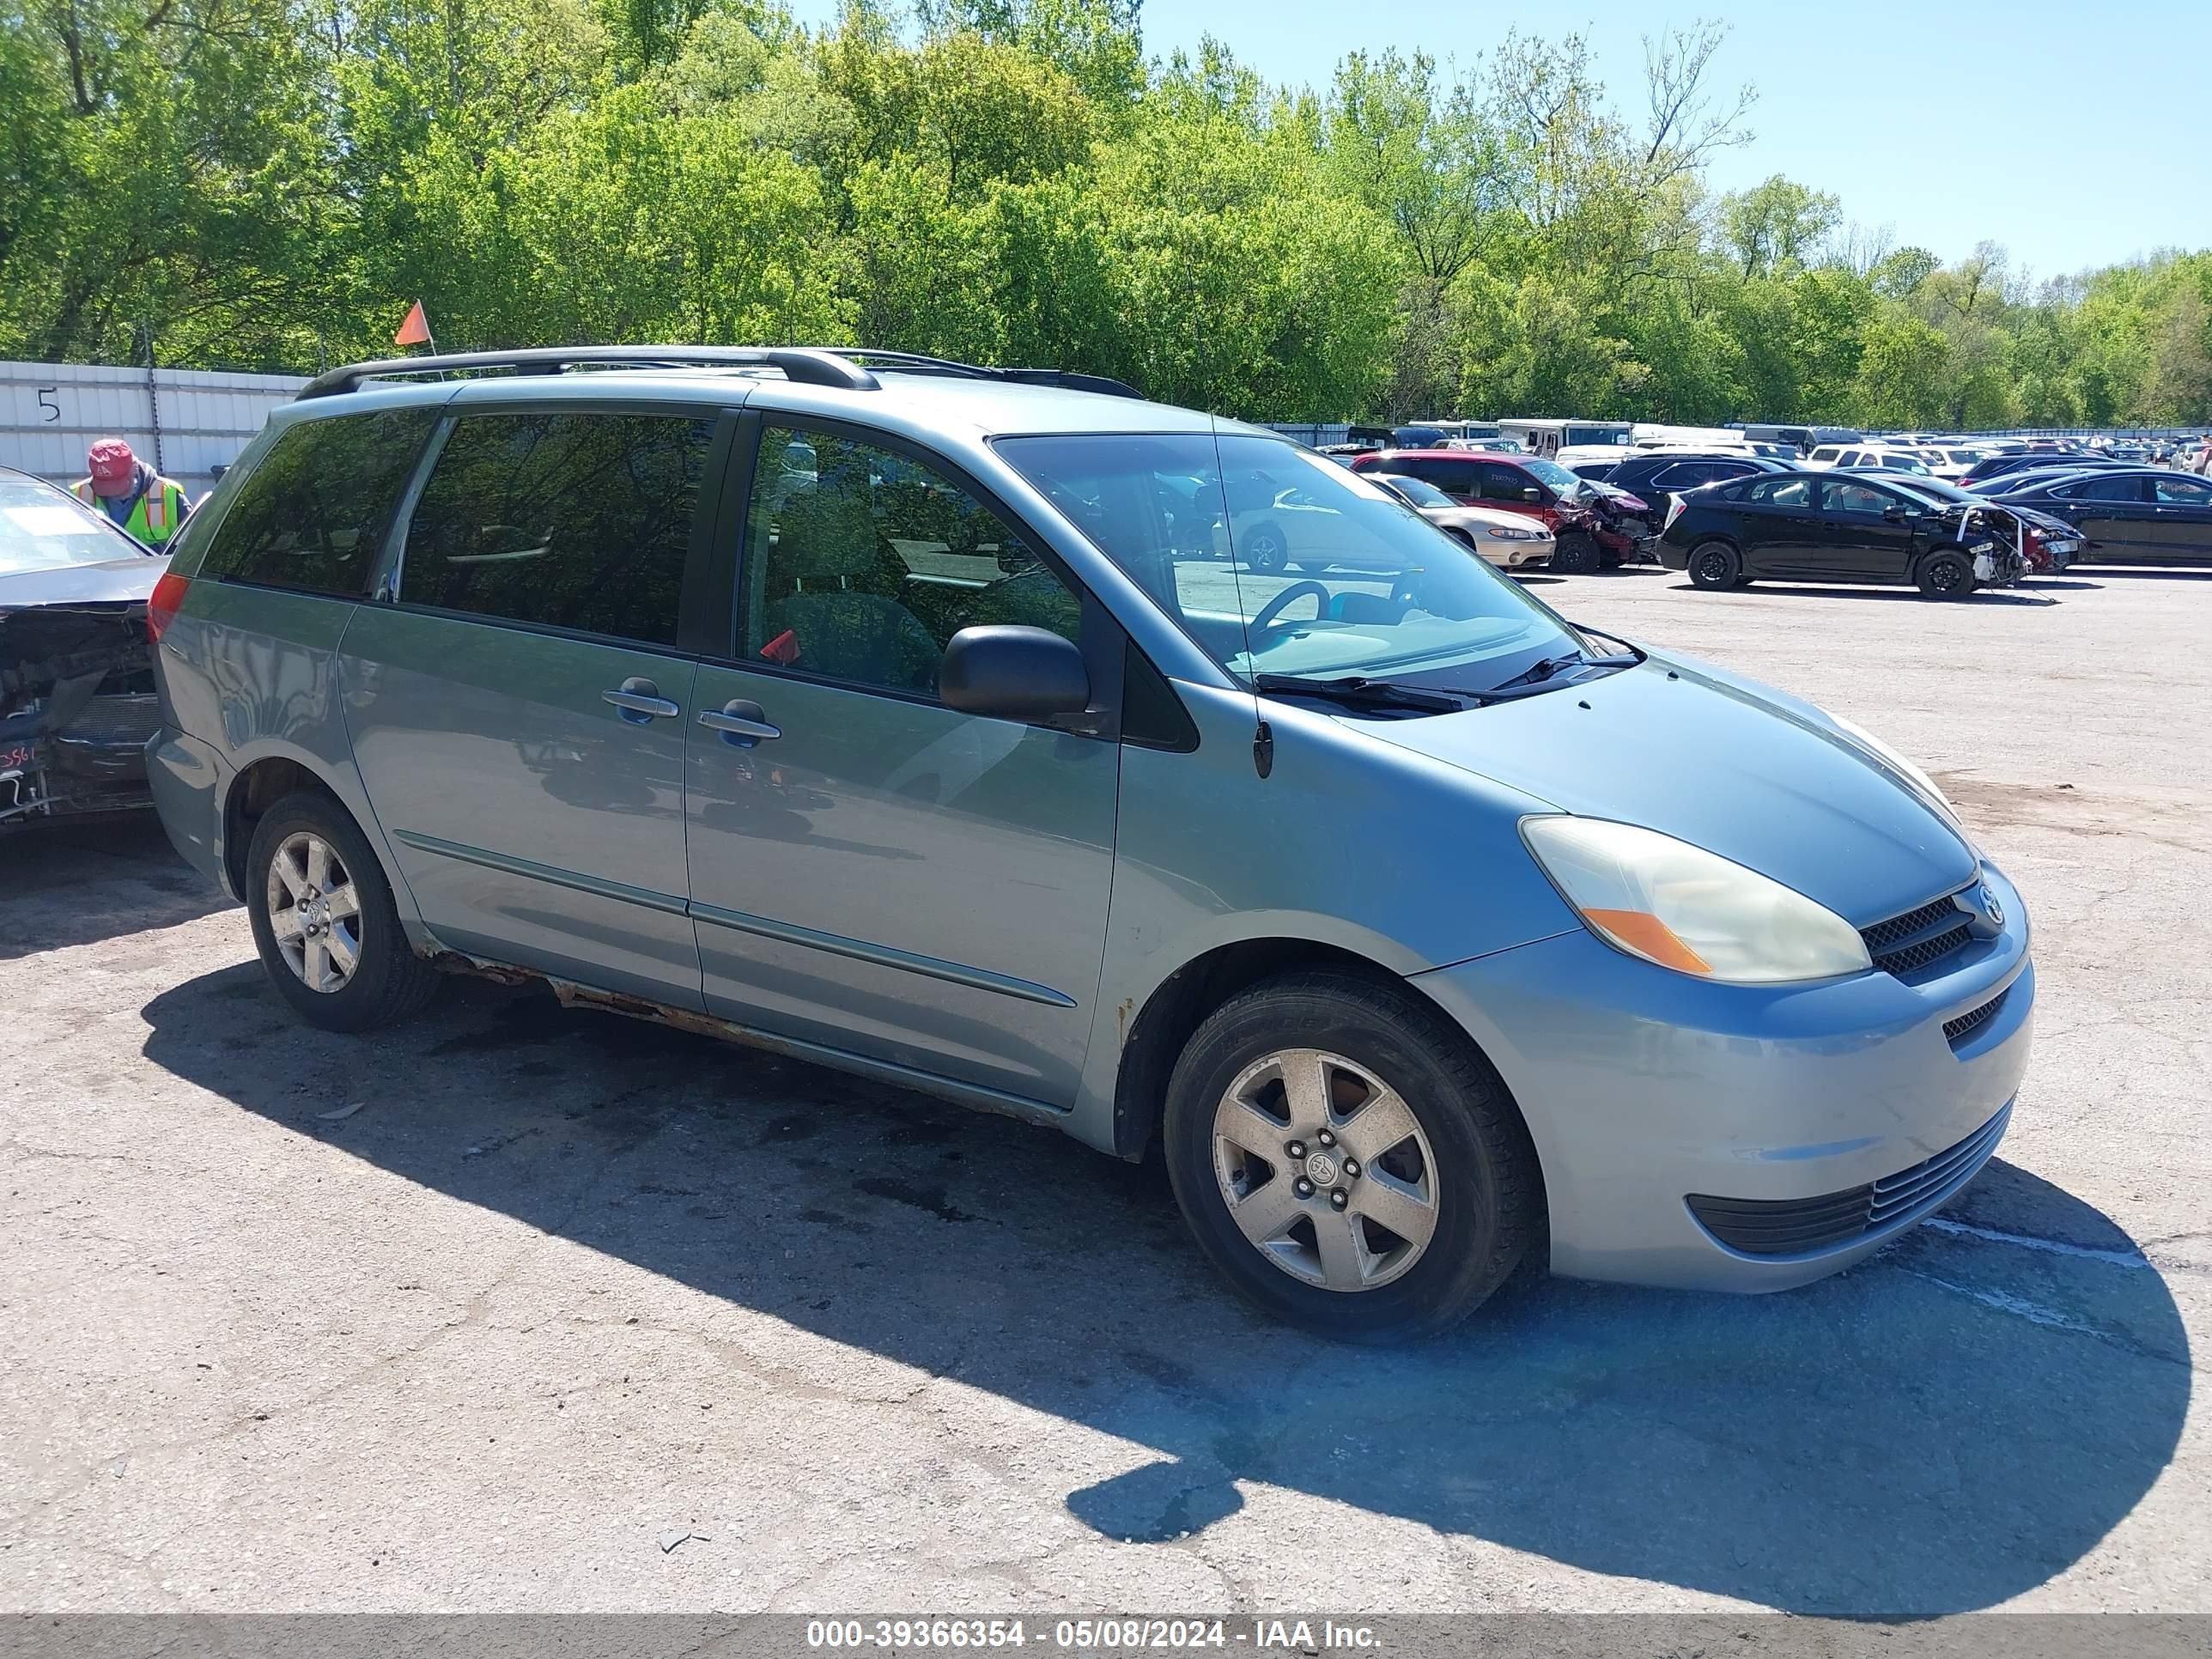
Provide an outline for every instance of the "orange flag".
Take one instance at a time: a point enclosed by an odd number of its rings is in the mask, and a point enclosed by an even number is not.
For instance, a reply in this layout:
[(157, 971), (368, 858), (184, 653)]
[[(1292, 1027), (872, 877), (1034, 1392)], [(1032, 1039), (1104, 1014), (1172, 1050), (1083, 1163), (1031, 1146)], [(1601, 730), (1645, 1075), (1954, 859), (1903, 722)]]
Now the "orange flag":
[(414, 303), (401, 326), (393, 337), (395, 344), (407, 346), (431, 343), (432, 337), (422, 305), (419, 300)]

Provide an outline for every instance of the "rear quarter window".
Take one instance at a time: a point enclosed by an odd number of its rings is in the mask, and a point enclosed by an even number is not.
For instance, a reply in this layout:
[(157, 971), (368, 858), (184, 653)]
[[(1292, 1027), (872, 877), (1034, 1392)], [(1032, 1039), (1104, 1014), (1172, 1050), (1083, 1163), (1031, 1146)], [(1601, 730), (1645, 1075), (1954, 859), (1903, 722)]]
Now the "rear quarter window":
[(440, 414), (434, 406), (301, 421), (283, 433), (244, 483), (221, 521), (198, 574), (347, 599), (362, 597), (392, 511)]

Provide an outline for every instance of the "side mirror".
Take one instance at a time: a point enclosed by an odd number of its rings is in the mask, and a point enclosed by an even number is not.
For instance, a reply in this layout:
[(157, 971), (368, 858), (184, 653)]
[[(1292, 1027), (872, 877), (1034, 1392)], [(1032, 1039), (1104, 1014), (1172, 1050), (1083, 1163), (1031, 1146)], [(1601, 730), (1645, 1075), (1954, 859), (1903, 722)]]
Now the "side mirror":
[(1892, 523), (1902, 523), (1907, 516), (1905, 509), (1899, 506), (1893, 504), (1884, 507), (1882, 514), (1884, 520)]
[(1066, 640), (1040, 627), (983, 624), (963, 629), (954, 635), (944, 654), (939, 674), (939, 696), (945, 705), (967, 714), (1024, 722), (1082, 712), (1091, 702), (1088, 676), (1079, 648)]
[(1543, 490), (1539, 487), (1532, 485), (1524, 488), (1521, 492), (1521, 498), (1526, 501), (1540, 503), (1544, 498)]

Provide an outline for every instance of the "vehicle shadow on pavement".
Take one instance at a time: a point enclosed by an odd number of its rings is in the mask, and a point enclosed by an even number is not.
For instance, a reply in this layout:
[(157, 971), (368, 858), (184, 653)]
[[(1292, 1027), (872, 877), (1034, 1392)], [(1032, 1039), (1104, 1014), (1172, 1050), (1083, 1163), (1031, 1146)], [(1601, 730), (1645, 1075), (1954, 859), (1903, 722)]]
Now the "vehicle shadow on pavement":
[[(1200, 1262), (1156, 1167), (1121, 1164), (1056, 1135), (766, 1054), (556, 1004), (546, 994), (456, 981), (421, 1021), (375, 1038), (288, 1031), (280, 1063), (253, 1052), (277, 1000), (250, 963), (184, 983), (145, 1006), (149, 1060), (249, 1112), (435, 1194), (499, 1212), (720, 1301), (693, 1314), (730, 1352), (733, 1391), (792, 1364), (790, 1326), (1146, 1448), (1123, 1474), (1047, 1498), (1103, 1535), (1163, 1543), (1204, 1530), (1266, 1483), (1590, 1570), (1808, 1613), (1899, 1617), (1991, 1607), (2067, 1570), (2135, 1507), (2173, 1455), (2191, 1390), (2185, 1329), (2160, 1273), (2102, 1214), (2018, 1168), (1996, 1163), (1948, 1213), (1851, 1273), (1784, 1297), (1739, 1299), (1521, 1279), (1457, 1334), (1413, 1350), (1352, 1349), (1289, 1333), (1249, 1311)], [(557, 1281), (535, 1293), (612, 1365), (629, 1340), (584, 1289)], [(368, 1103), (340, 1123), (298, 1079), (320, 1075)], [(1030, 1492), (1053, 1462), (1016, 1455), (1004, 1476)], [(426, 1255), (428, 1285), (460, 1268)], [(528, 1379), (514, 1378), (514, 1410), (531, 1408)]]
[[(2027, 592), (1982, 589), (1960, 600), (1929, 600), (1915, 588), (1901, 586), (1788, 582), (1763, 577), (1752, 586), (1731, 591), (1748, 594), (1786, 594), (1795, 597), (1928, 605), (1954, 604), (2049, 607), (2063, 603), (2057, 598)], [(1673, 584), (1676, 591), (1693, 592), (1693, 585), (1686, 580)]]
[(111, 817), (52, 819), (0, 831), (0, 867), (7, 877), (0, 898), (0, 961), (52, 950), (98, 943), (153, 928), (177, 926), (231, 907), (229, 900), (176, 854), (151, 811)]

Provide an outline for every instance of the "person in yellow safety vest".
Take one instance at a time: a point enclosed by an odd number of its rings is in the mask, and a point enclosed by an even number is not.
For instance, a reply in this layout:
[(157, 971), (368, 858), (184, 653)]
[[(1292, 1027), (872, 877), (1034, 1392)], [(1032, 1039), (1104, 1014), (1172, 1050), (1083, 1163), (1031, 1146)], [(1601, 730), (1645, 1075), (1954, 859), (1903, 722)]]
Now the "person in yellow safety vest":
[(88, 505), (101, 507), (111, 520), (143, 545), (156, 550), (163, 549), (182, 525), (191, 507), (184, 488), (140, 463), (125, 441), (112, 437), (97, 440), (88, 450), (88, 475), (71, 486), (77, 497)]

